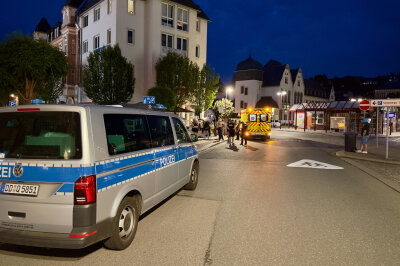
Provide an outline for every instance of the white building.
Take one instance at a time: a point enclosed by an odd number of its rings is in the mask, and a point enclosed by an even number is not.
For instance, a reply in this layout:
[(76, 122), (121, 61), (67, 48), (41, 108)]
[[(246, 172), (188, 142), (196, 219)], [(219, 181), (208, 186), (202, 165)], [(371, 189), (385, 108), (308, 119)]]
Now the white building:
[[(291, 70), (288, 64), (283, 64), (274, 60), (270, 60), (264, 67), (250, 56), (249, 58), (238, 64), (233, 78), (234, 86), (235, 112), (240, 113), (241, 110), (250, 107), (260, 108), (269, 107), (273, 108), (273, 119), (279, 119), (279, 110), (283, 111), (284, 115), (282, 119), (286, 120), (288, 111), (292, 105), (310, 101), (328, 101), (334, 99), (334, 89), (330, 90), (330, 94), (326, 92), (326, 88), (320, 88), (319, 91), (317, 87), (308, 88), (303, 76), (301, 68)], [(280, 96), (278, 92), (283, 92)]]
[[(240, 110), (249, 107), (263, 108), (268, 106), (273, 108), (274, 115), (274, 119), (278, 119), (279, 113), (279, 109), (284, 109), (288, 110), (290, 106), (296, 103), (300, 103), (303, 99), (304, 93), (304, 82), (301, 69), (296, 69), (291, 71), (289, 65), (284, 65), (274, 60), (270, 60), (264, 67), (250, 56), (248, 59), (238, 64), (233, 78), (234, 82), (235, 108), (235, 112), (240, 113)], [(284, 92), (286, 95), (279, 96), (277, 92)]]
[(170, 51), (187, 56), (201, 67), (206, 63), (207, 47), (207, 28), (209, 20), (207, 16), (200, 7), (190, 0), (175, 0), (171, 1), (153, 0), (86, 0), (79, 8), (77, 12), (77, 19), (81, 34), (81, 61), (84, 66), (90, 53), (105, 46), (118, 44), (124, 56), (134, 65), (134, 75), (136, 79), (134, 94), (131, 103), (142, 102), (142, 97), (147, 95), (147, 91), (155, 85), (156, 74), (155, 65), (159, 59)]

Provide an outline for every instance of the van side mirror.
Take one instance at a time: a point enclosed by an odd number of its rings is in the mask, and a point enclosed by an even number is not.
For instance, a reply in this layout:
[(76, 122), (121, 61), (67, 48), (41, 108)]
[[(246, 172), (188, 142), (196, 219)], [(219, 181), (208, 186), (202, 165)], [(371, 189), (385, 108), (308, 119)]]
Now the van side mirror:
[(195, 134), (191, 134), (191, 141), (193, 142), (197, 142), (198, 140), (198, 136)]

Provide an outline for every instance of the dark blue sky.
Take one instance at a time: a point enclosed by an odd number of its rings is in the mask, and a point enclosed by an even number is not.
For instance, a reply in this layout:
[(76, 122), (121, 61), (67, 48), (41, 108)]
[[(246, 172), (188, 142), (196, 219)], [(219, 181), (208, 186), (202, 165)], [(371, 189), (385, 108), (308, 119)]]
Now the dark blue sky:
[[(306, 0), (302, 1), (294, 0), (193, 0), (203, 8), (212, 21), (209, 25), (208, 42), (208, 63), (221, 75), (223, 82), (229, 82), (238, 63), (248, 57), (251, 49), (253, 58), (264, 64), (271, 58), (288, 64), (293, 68), (302, 67), (305, 78), (324, 73), (329, 77), (352, 75), (373, 76), (386, 74), (392, 72), (400, 72), (400, 0), (338, 0), (334, 1)], [(0, 11), (0, 39), (12, 31), (19, 30), (25, 33), (31, 33), (44, 15), (52, 25), (61, 18), (61, 9), (66, 0), (20, 0), (18, 1), (5, 1)]]

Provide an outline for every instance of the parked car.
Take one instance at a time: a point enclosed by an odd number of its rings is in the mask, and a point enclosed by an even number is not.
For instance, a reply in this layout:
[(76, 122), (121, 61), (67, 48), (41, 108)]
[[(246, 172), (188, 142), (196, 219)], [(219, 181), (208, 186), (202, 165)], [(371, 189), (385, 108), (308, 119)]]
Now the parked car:
[(272, 120), (271, 123), (272, 127), (280, 127), (280, 121), (278, 120)]

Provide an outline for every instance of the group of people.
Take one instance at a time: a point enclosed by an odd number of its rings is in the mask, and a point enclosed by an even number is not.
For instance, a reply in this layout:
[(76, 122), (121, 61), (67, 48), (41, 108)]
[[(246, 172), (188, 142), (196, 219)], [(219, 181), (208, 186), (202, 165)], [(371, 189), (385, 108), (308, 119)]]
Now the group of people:
[(209, 138), (211, 134), (211, 128), (210, 123), (209, 121), (205, 121), (203, 124), (203, 126), (201, 126), (197, 118), (194, 118), (191, 127), (192, 127), (192, 131), (194, 134), (198, 134), (201, 129), (203, 136), (203, 137), (209, 139)]
[[(239, 137), (241, 137), (241, 145), (247, 145), (247, 139), (245, 135), (245, 133), (247, 130), (247, 124), (242, 122), (238, 123), (239, 122), (229, 121), (226, 129), (228, 134), (228, 143), (230, 146), (234, 145), (234, 139), (239, 140)], [(219, 121), (217, 129), (219, 138), (219, 141), (224, 140), (223, 133), (224, 123), (220, 122)]]

